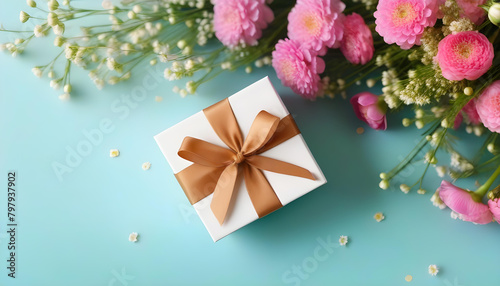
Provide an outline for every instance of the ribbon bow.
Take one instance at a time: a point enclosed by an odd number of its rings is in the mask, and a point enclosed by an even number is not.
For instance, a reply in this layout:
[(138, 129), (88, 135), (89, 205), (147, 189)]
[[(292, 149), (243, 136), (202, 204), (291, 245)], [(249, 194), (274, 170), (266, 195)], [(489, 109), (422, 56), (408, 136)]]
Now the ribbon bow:
[(245, 141), (228, 100), (226, 99), (204, 110), (205, 115), (214, 130), (219, 137), (230, 149), (226, 148), (192, 137), (185, 137), (178, 152), (179, 156), (194, 163), (189, 167), (180, 172), (176, 176), (191, 203), (194, 204), (212, 193), (214, 194), (211, 204), (212, 211), (221, 225), (226, 218), (232, 198), (235, 192), (238, 175), (242, 172), (250, 199), (259, 217), (264, 216), (283, 206), (261, 170), (316, 180), (308, 170), (298, 166), (268, 157), (260, 156), (259, 154), (276, 146), (300, 133), (290, 114), (282, 120), (263, 110), (256, 116)]

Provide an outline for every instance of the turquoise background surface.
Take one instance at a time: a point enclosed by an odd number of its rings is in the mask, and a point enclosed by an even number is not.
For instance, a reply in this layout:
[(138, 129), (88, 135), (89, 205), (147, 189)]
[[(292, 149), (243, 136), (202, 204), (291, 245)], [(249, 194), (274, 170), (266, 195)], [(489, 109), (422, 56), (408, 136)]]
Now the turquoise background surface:
[[(456, 286), (500, 285), (500, 226), (495, 223), (482, 226), (451, 219), (449, 210), (439, 210), (428, 200), (441, 181), (432, 169), (424, 186), (429, 191), (423, 196), (414, 191), (406, 195), (399, 191), (397, 182), (387, 191), (378, 188), (379, 172), (388, 170), (412, 149), (421, 132), (414, 127), (402, 128), (400, 115), (389, 115), (389, 130), (384, 132), (371, 130), (356, 118), (349, 103), (341, 98), (306, 101), (280, 85), (271, 68), (260, 69), (249, 75), (241, 71), (226, 73), (200, 88), (196, 95), (181, 98), (171, 91), (174, 84), (163, 79), (161, 70), (143, 65), (128, 83), (97, 90), (83, 70), (73, 69), (74, 91), (70, 101), (64, 102), (56, 98), (63, 91), (52, 91), (47, 79), (38, 79), (30, 72), (33, 66), (46, 63), (57, 51), (48, 39), (39, 39), (21, 56), (12, 59), (7, 53), (0, 53), (0, 182), (3, 189), (0, 193), (0, 285), (113, 285), (117, 286), (196, 285), (430, 285)], [(288, 109), (294, 116), (311, 150), (329, 181), (326, 185), (267, 216), (214, 243), (185, 197), (154, 140), (153, 136), (191, 115), (266, 76), (270, 76)], [(17, 171), (17, 267), (15, 280), (7, 276), (7, 173), (10, 169)], [(26, 8), (24, 1), (11, 1), (0, 8), (0, 20), (6, 27), (23, 28), (18, 21), (19, 10)], [(89, 149), (59, 177), (53, 169), (55, 162), (67, 165), (66, 156), (79, 147)], [(423, 165), (415, 165), (399, 179), (412, 183), (421, 173)], [(140, 99), (127, 99), (135, 87), (145, 87), (148, 96)], [(432, 277), (426, 272), (429, 264), (436, 264), (441, 268), (438, 277)], [(466, 150), (478, 145), (480, 141), (471, 137), (460, 144)], [(340, 235), (350, 236), (348, 246), (340, 247), (337, 242)], [(128, 242), (128, 234), (136, 231), (140, 235), (138, 243)], [(378, 224), (372, 217), (377, 212), (383, 212), (386, 219)], [(120, 149), (121, 156), (109, 158), (109, 149)], [(1, 43), (15, 38), (13, 34), (0, 34)], [(111, 124), (106, 133), (98, 131), (103, 121)], [(141, 163), (151, 161), (151, 170), (142, 171)], [(93, 142), (87, 136), (97, 132), (102, 133)], [(466, 179), (460, 186), (472, 187), (474, 182)], [(367, 131), (358, 136), (356, 128), (362, 126)], [(405, 275), (413, 275), (413, 281), (405, 282)], [(155, 102), (154, 96), (163, 96), (163, 102)], [(466, 138), (470, 137), (461, 130), (457, 135)], [(379, 86), (372, 91), (380, 94)]]

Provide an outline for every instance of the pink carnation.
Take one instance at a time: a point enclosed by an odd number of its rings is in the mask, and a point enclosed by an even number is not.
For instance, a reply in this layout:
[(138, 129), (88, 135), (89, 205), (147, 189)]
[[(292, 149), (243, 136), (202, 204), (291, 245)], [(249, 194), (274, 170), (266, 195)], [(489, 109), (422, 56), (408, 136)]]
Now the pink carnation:
[(476, 108), (480, 118), (483, 123), (490, 131), (500, 133), (500, 80), (497, 80), (484, 90), (477, 100), (476, 103)]
[(319, 75), (325, 70), (325, 64), (323, 60), (309, 50), (304, 48), (298, 42), (288, 39), (278, 41), (276, 49), (272, 54), (272, 64), (277, 74), (283, 85), (290, 87), (294, 92), (301, 95), (306, 98), (311, 99), (315, 98), (317, 95), (321, 84)]
[(457, 3), (461, 10), (461, 17), (465, 17), (470, 19), (474, 24), (479, 25), (484, 21), (486, 17), (486, 13), (484, 9), (478, 6), (480, 5), (484, 5), (487, 1), (488, 0), (457, 0)]
[(292, 40), (294, 40), (311, 49), (321, 55), (326, 53), (327, 48), (337, 48), (343, 36), (343, 26), (342, 22), (344, 17), (342, 13), (346, 5), (339, 0), (299, 0), (288, 15), (288, 37)]
[(493, 199), (495, 200), (490, 200), (488, 201), (488, 205), (490, 210), (493, 215), (494, 219), (499, 223), (500, 223), (500, 199), (498, 198)]
[(443, 180), (439, 189), (439, 195), (442, 201), (450, 208), (461, 215), (460, 217), (465, 221), (473, 222), (479, 224), (486, 224), (492, 222), (493, 217), (487, 205), (480, 202), (476, 201), (472, 198), (473, 193), (457, 187), (447, 181)]
[(377, 10), (374, 14), (376, 26), (376, 31), (383, 37), (385, 42), (389, 44), (395, 43), (403, 49), (409, 49), (414, 45), (420, 45), (423, 32), (425, 27), (434, 26), (437, 20), (439, 12), (439, 5), (443, 3), (443, 0), (380, 0), (377, 6)]
[(262, 36), (262, 32), (274, 18), (272, 10), (265, 4), (265, 0), (214, 0), (214, 28), (216, 37), (226, 46), (231, 48), (241, 44), (256, 45), (258, 40)]
[(360, 64), (364, 65), (372, 59), (374, 51), (374, 45), (372, 35), (370, 30), (361, 16), (355, 13), (344, 18), (344, 36), (341, 42), (340, 49), (348, 61), (354, 64)]
[(435, 58), (441, 69), (443, 75), (446, 79), (456, 81), (465, 79), (472, 80), (476, 80), (488, 71), (492, 64), (494, 56), (494, 50), (493, 46), (485, 35), (476, 31), (466, 31), (448, 35), (439, 43), (437, 56)]

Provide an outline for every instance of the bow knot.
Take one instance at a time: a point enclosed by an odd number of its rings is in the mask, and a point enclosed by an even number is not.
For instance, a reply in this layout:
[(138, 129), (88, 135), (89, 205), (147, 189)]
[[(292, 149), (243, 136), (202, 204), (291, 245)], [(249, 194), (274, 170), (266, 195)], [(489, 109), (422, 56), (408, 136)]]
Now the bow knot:
[(190, 137), (185, 138), (178, 152), (179, 156), (195, 164), (176, 174), (177, 178), (190, 201), (193, 204), (213, 193), (211, 208), (218, 221), (222, 225), (228, 214), (230, 204), (236, 188), (237, 177), (242, 173), (250, 198), (259, 218), (283, 206), (262, 171), (267, 171), (315, 180), (314, 176), (306, 169), (292, 164), (259, 155), (300, 133), (290, 115), (281, 119), (263, 110), (256, 116), (245, 141), (228, 100), (226, 99), (204, 110), (205, 116), (220, 139), (226, 144), (229, 149), (198, 139)]
[(236, 153), (235, 160), (234, 162), (237, 164), (239, 164), (243, 162), (244, 160), (245, 162), (245, 157), (242, 153), (241, 151), (240, 151)]

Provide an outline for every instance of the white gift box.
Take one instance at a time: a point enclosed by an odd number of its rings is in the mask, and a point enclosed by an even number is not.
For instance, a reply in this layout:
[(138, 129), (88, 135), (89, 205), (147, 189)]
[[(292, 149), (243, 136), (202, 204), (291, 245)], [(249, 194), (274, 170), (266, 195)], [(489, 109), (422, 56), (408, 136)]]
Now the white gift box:
[[(314, 176), (316, 180), (312, 180), (265, 171), (263, 172), (283, 206), (326, 183), (326, 179), (316, 162), (300, 133), (292, 138), (269, 150), (262, 153), (261, 155), (296, 165), (309, 170)], [(289, 113), (267, 77), (230, 96), (228, 99), (244, 138), (247, 135), (254, 120), (259, 112), (264, 110), (277, 117), (282, 118), (286, 117)], [(202, 111), (201, 111), (162, 132), (154, 137), (163, 154), (176, 174), (188, 167), (193, 163), (178, 156), (178, 152), (185, 137), (190, 136), (227, 148), (215, 132)], [(236, 187), (233, 201), (228, 216), (221, 226), (210, 208), (213, 193), (193, 205), (195, 209), (214, 241), (216, 241), (259, 218), (249, 197), (244, 182), (238, 182)]]

